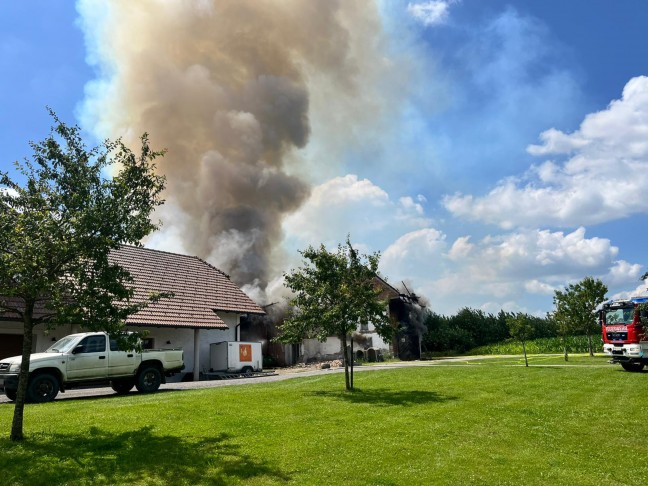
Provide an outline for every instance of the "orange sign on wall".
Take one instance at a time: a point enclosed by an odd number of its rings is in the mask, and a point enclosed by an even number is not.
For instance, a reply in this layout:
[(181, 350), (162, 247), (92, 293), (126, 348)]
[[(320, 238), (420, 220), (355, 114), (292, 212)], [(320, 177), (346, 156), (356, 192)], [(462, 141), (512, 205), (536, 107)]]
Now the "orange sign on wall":
[(239, 361), (244, 362), (251, 362), (252, 360), (252, 346), (249, 344), (240, 344), (239, 347)]

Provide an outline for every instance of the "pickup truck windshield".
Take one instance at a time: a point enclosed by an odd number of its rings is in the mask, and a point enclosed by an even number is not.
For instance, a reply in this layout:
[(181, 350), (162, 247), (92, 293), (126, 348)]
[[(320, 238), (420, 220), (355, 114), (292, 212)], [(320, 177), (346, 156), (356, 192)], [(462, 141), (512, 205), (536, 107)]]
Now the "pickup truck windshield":
[(605, 322), (607, 325), (618, 324), (632, 324), (634, 319), (634, 307), (628, 307), (626, 308), (612, 309), (605, 311)]
[(64, 353), (70, 350), (73, 345), (78, 339), (68, 336), (61, 339), (48, 348), (45, 352), (55, 352)]

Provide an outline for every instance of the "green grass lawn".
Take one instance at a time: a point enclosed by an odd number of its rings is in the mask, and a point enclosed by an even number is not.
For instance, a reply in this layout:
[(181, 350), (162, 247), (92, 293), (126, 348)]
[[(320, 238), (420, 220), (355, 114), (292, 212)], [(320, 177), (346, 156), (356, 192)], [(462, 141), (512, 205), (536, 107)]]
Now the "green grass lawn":
[(351, 393), (343, 391), (343, 374), (299, 378), (277, 383), (108, 398), (59, 401), (26, 407), (25, 430), (28, 440), (18, 445), (7, 440), (14, 406), (0, 405), (0, 484), (14, 485), (61, 484), (355, 484), (359, 485), (490, 484), (644, 485), (648, 477), (648, 423), (645, 418), (645, 401), (648, 373), (627, 373), (599, 358), (573, 357), (566, 368), (561, 358), (532, 357), (530, 368), (521, 367), (519, 359), (488, 359), (451, 365), (357, 372), (355, 379), (358, 390)]

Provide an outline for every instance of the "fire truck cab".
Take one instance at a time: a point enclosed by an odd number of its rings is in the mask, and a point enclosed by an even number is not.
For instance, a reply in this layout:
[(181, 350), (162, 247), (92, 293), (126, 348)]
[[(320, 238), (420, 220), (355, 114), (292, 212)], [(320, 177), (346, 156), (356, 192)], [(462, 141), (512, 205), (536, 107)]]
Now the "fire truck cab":
[(641, 318), (648, 318), (648, 311), (639, 311), (639, 305), (648, 301), (648, 297), (634, 297), (624, 300), (610, 300), (601, 304), (599, 311), (599, 320), (602, 330), (603, 352), (611, 358), (610, 363), (618, 363), (627, 371), (640, 372), (648, 362), (648, 338), (645, 334), (644, 326)]

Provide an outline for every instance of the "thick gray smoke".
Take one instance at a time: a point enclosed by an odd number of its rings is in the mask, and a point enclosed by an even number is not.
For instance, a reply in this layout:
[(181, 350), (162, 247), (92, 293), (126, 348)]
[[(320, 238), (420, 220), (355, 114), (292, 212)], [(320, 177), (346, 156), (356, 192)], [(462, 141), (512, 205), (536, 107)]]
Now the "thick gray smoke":
[(399, 289), (401, 295), (405, 296), (406, 307), (407, 311), (408, 323), (413, 328), (420, 338), (422, 336), (427, 332), (426, 320), (430, 311), (430, 307), (428, 299), (424, 296), (415, 293), (411, 282), (401, 282)]
[[(256, 283), (262, 287), (270, 278), (272, 250), (281, 239), (281, 218), (298, 208), (310, 192), (308, 183), (294, 174), (305, 171), (286, 163), (309, 140), (309, 85), (352, 96), (358, 89), (356, 56), (378, 28), (375, 9), (369, 2), (343, 0), (218, 0), (210, 1), (112, 0), (108, 3), (85, 0), (78, 3), (91, 61), (99, 68), (99, 79), (89, 86), (81, 123), (101, 137), (123, 136), (131, 145), (144, 130), (150, 133), (153, 148), (169, 149), (158, 168), (168, 177), (167, 205), (161, 214), (167, 233), (180, 240), (182, 250), (206, 259), (231, 274), (238, 284)], [(350, 26), (357, 24), (365, 43), (353, 42)], [(313, 73), (317, 73), (317, 83), (310, 83)]]

